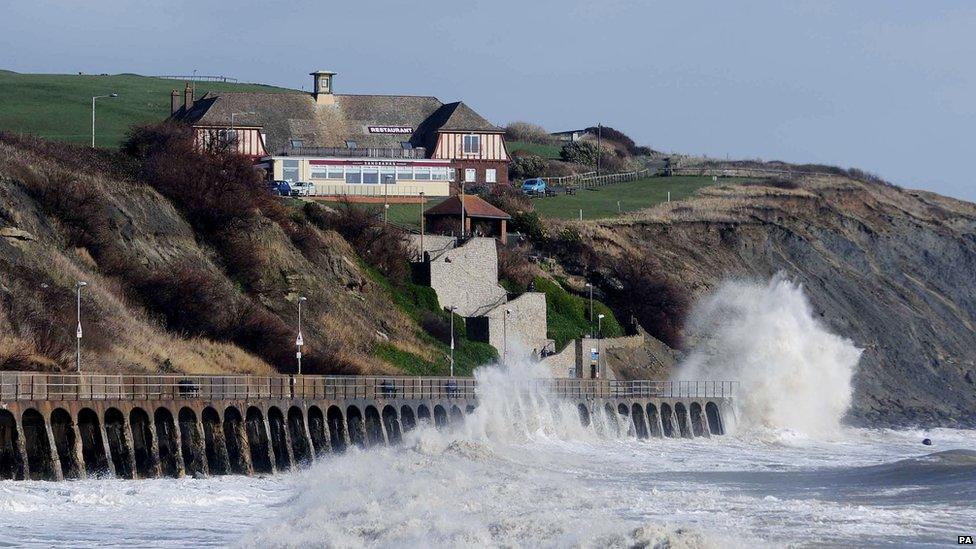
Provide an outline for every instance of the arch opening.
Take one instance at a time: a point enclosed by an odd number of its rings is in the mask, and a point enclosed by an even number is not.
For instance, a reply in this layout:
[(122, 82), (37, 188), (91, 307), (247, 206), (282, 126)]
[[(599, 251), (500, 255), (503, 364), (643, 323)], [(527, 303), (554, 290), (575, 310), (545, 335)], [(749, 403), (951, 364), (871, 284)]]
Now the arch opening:
[[(56, 450), (59, 458), (63, 478), (79, 478), (81, 471), (77, 458), (77, 440), (74, 423), (70, 414), (64, 408), (57, 408), (52, 412), (50, 422)], [(2, 445), (2, 435), (0, 435), (0, 445)], [(0, 472), (0, 478), (3, 478), (2, 472)], [(0, 463), (0, 468), (4, 467)]]
[(348, 430), (350, 443), (358, 446), (365, 449), (366, 443), (366, 428), (362, 414), (356, 406), (349, 406), (346, 413)]
[(403, 405), (400, 411), (400, 415), (403, 432), (408, 432), (413, 430), (416, 426), (415, 416), (412, 408), (407, 405)]
[(166, 476), (177, 477), (181, 476), (181, 463), (182, 459), (178, 433), (172, 413), (166, 407), (158, 407), (154, 414), (159, 461), (162, 474)]
[(710, 433), (714, 435), (722, 435), (725, 433), (719, 408), (715, 402), (707, 402), (705, 408), (706, 416)]
[(315, 456), (320, 456), (329, 452), (329, 438), (326, 431), (326, 427), (325, 418), (321, 409), (317, 405), (309, 407), (307, 416), (308, 420), (308, 427), (311, 445)]
[(297, 406), (291, 406), (288, 412), (288, 430), (292, 444), (292, 453), (296, 464), (301, 464), (310, 462), (313, 456), (308, 434), (306, 432), (306, 427), (303, 411)]
[(668, 438), (673, 438), (676, 436), (675, 432), (674, 417), (673, 412), (669, 404), (663, 402), (660, 407), (660, 412), (662, 425), (663, 435)]
[(104, 428), (107, 439), (110, 456), (114, 467), (116, 477), (120, 478), (129, 479), (133, 478), (133, 471), (129, 459), (129, 447), (126, 440), (125, 431), (125, 418), (121, 411), (114, 407), (106, 410), (104, 417)]
[(227, 452), (225, 439), (221, 427), (220, 417), (216, 409), (208, 406), (201, 412), (201, 421), (203, 429), (203, 439), (205, 456), (210, 474), (223, 475), (228, 473)]
[(434, 410), (434, 423), (437, 428), (441, 429), (445, 428), (448, 424), (448, 420), (447, 413), (443, 406), (439, 405), (435, 405)]
[(245, 419), (245, 428), (248, 446), (250, 450), (250, 461), (255, 472), (262, 473), (271, 473), (274, 469), (271, 453), (271, 446), (265, 426), (263, 414), (257, 407), (252, 406), (247, 409)]
[(468, 404), (465, 408), (465, 415), (469, 415), (473, 414), (476, 408), (474, 405)]
[(22, 478), (23, 474), (23, 466), (19, 449), (17, 425), (15, 416), (10, 411), (6, 410), (0, 409), (0, 480), (11, 480)]
[(230, 406), (224, 410), (223, 430), (225, 447), (228, 455), (228, 472), (239, 474), (249, 474), (249, 453), (247, 433), (241, 413), (236, 407)]
[(456, 426), (460, 426), (464, 420), (464, 416), (461, 410), (458, 406), (455, 405), (450, 408), (450, 423)]
[(279, 408), (273, 406), (268, 409), (268, 424), (270, 432), (273, 457), (278, 470), (287, 470), (292, 465), (291, 450), (288, 439), (289, 437), (286, 429), (284, 416), (282, 412)]
[(431, 423), (432, 418), (430, 410), (426, 405), (422, 404), (417, 407), (417, 418), (418, 422), (429, 424)]
[(401, 428), (399, 419), (396, 408), (390, 405), (386, 405), (383, 409), (382, 415), (383, 425), (386, 431), (390, 444), (397, 444), (401, 442)]
[(21, 420), (24, 437), (24, 442), (27, 455), (27, 469), (31, 480), (43, 480), (55, 478), (51, 449), (47, 433), (47, 429), (44, 418), (36, 409), (30, 408), (23, 412)]
[(702, 411), (701, 405), (694, 401), (689, 407), (692, 432), (695, 437), (701, 437), (707, 435), (706, 431)]
[(109, 462), (105, 452), (104, 441), (102, 437), (100, 421), (96, 412), (89, 408), (84, 408), (79, 412), (78, 421), (79, 432), (82, 444), (82, 454), (87, 476), (104, 475), (109, 472)]
[(634, 403), (632, 406), (632, 411), (631, 415), (635, 429), (635, 432), (638, 439), (648, 439), (648, 434), (647, 425), (645, 421), (644, 412), (642, 405), (638, 403)]
[(683, 403), (679, 402), (674, 405), (674, 410), (678, 425), (678, 430), (681, 437), (686, 438), (691, 438), (692, 436), (689, 426), (689, 421), (687, 409)]
[(385, 442), (382, 423), (378, 410), (373, 406), (367, 406), (365, 410), (365, 421), (367, 440), (367, 444), (370, 446), (383, 445)]
[(611, 435), (619, 436), (620, 432), (620, 426), (618, 420), (618, 415), (615, 411), (611, 403), (607, 402), (604, 407), (604, 421), (607, 429)]
[(204, 442), (197, 421), (196, 413), (190, 407), (184, 407), (179, 410), (177, 417), (180, 431), (181, 453), (185, 470), (193, 475), (205, 475), (208, 471), (205, 455)]
[(142, 409), (137, 407), (130, 410), (129, 420), (136, 474), (142, 478), (154, 477), (158, 475), (156, 464), (157, 459), (153, 452), (154, 444), (151, 424), (148, 413)]
[(327, 419), (329, 430), (330, 441), (333, 452), (340, 453), (345, 451), (348, 438), (346, 426), (341, 409), (336, 406), (330, 406), (327, 411)]
[(647, 406), (647, 419), (649, 427), (649, 435), (656, 438), (662, 438), (661, 420), (657, 409), (655, 405), (650, 402)]
[(577, 408), (581, 425), (585, 428), (590, 426), (591, 421), (588, 407), (583, 403), (579, 403)]

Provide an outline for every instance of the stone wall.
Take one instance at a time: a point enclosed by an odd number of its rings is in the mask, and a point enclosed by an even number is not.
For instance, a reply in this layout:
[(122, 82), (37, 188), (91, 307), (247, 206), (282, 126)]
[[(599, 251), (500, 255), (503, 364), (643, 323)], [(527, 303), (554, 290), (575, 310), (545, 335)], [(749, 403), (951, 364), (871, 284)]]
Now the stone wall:
[[(433, 257), (429, 263), (430, 285), (436, 292), (441, 306), (447, 308), (456, 305), (458, 314), (465, 317), (478, 316), (505, 301), (508, 293), (497, 283), (498, 274), (497, 255), (495, 240), (491, 238), (473, 238), (462, 246), (445, 251)], [(543, 317), (543, 331), (546, 330)], [(425, 247), (429, 248), (425, 239)]]
[(489, 343), (497, 349), (500, 356), (505, 352), (506, 311), (511, 311), (507, 320), (507, 331), (509, 359), (513, 360), (519, 356), (538, 356), (539, 352), (550, 342), (546, 335), (547, 320), (545, 294), (537, 292), (526, 292), (517, 298), (494, 308), (484, 315), (488, 318)]
[[(423, 240), (423, 245), (424, 251), (428, 252), (433, 258), (448, 250), (453, 249), (456, 245), (456, 238), (452, 236), (425, 234)], [(421, 247), (421, 238), (419, 234), (410, 234), (407, 238), (408, 245), (415, 257), (420, 257)]]

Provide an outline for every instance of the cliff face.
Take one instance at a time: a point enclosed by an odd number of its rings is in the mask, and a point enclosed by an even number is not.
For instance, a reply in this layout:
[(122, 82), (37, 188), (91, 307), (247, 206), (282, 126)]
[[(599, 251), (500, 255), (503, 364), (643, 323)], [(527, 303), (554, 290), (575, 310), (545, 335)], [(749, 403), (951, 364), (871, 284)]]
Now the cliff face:
[[(303, 315), (305, 350), (318, 373), (395, 372), (395, 368), (372, 356), (375, 343), (392, 340), (422, 356), (432, 356), (433, 348), (418, 337), (416, 325), (393, 305), (384, 289), (370, 281), (354, 251), (340, 235), (304, 223), (301, 243), (286, 234), (281, 223), (258, 212), (233, 227), (235, 239), (224, 239), (240, 247), (249, 267), (247, 281), (229, 271), (226, 258), (236, 250), (217, 250), (200, 236), (174, 204), (144, 183), (96, 166), (98, 160), (73, 162), (68, 154), (45, 155), (43, 145), (28, 146), (0, 139), (0, 369), (74, 370), (75, 281), (89, 282), (81, 294), (84, 331), (82, 368), (99, 372), (286, 373), (294, 371), (294, 343), (298, 295), (308, 296)], [(274, 350), (266, 347), (274, 336)]]
[[(727, 278), (768, 278), (781, 271), (802, 284), (814, 308), (831, 331), (849, 338), (864, 350), (855, 379), (855, 402), (848, 419), (857, 424), (976, 424), (976, 205), (924, 192), (904, 190), (876, 183), (865, 183), (838, 176), (809, 176), (783, 188), (760, 186), (719, 186), (704, 190), (699, 197), (685, 202), (664, 204), (623, 219), (585, 225), (581, 234), (595, 256), (605, 259), (635, 254), (655, 259), (669, 281), (699, 297)], [(567, 270), (581, 272), (584, 267), (564, 257)], [(607, 281), (613, 275), (603, 268)]]

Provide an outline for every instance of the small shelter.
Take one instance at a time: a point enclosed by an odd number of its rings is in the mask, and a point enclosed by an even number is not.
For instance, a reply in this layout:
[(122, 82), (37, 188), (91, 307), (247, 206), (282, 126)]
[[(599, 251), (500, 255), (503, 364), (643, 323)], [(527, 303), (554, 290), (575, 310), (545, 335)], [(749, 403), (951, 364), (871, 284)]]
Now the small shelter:
[[(507, 244), (507, 222), (512, 219), (506, 212), (490, 204), (476, 195), (454, 195), (429, 209), (424, 214), (426, 223), (433, 228), (450, 226), (460, 228), (463, 214), (464, 233), (485, 236), (497, 236), (502, 244)], [(462, 212), (462, 197), (464, 207)]]

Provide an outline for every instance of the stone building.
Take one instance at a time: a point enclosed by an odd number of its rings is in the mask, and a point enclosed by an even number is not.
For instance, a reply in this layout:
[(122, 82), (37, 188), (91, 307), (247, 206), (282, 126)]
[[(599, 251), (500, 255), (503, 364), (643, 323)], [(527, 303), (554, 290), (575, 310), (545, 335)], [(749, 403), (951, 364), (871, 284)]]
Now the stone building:
[(192, 125), (198, 146), (203, 148), (218, 144), (236, 147), (238, 151), (254, 158), (275, 180), (311, 182), (317, 195), (334, 196), (448, 196), (461, 181), (474, 187), (508, 182), (508, 155), (502, 131), (462, 102), (444, 103), (432, 96), (335, 94), (333, 71), (313, 71), (313, 93), (209, 93), (197, 99), (190, 85), (184, 92), (182, 106), (176, 91), (172, 92), (171, 118)]

